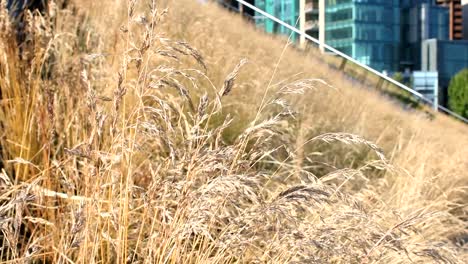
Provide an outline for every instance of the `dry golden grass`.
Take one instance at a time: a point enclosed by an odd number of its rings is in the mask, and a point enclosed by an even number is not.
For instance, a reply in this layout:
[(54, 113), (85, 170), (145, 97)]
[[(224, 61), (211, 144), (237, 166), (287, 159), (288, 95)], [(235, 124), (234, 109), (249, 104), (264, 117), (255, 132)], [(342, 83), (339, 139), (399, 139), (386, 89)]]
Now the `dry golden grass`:
[(466, 126), (439, 114), (431, 121), (418, 111), (407, 110), (357, 83), (351, 83), (340, 73), (330, 68), (313, 49), (307, 53), (294, 49), (285, 39), (265, 35), (240, 18), (212, 4), (200, 5), (197, 1), (78, 0), (66, 10), (59, 10), (52, 3), (47, 15), (27, 14), (25, 24), (25, 43), (18, 43), (3, 6), (0, 15), (0, 94), (1, 160), (4, 167), (0, 174), (0, 235), (2, 242), (0, 258), (3, 262), (92, 263), (462, 263), (468, 258), (467, 207), (468, 136)]

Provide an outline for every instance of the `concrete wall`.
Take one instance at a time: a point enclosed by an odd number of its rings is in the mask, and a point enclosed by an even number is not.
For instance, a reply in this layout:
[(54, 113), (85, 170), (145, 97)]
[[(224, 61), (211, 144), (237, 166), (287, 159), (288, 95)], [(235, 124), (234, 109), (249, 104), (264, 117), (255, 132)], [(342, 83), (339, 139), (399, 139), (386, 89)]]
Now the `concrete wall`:
[(438, 44), (436, 39), (430, 39), (422, 42), (421, 49), (421, 67), (422, 71), (427, 71), (434, 72), (439, 70), (438, 67), (437, 48)]

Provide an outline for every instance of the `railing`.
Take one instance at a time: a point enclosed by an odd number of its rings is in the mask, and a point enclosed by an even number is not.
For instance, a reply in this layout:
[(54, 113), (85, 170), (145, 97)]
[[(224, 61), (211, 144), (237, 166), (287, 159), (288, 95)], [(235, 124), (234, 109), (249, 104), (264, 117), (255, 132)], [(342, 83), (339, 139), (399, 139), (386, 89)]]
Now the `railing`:
[(355, 64), (378, 76), (383, 79), (408, 92), (415, 96), (424, 102), (432, 106), (433, 108), (452, 116), (468, 124), (468, 119), (465, 118), (458, 114), (453, 112), (445, 107), (441, 106), (425, 97), (420, 93), (403, 84), (364, 64), (358, 61), (346, 54), (324, 43), (320, 43), (318, 39), (314, 38), (307, 34), (266, 12), (247, 2), (243, 0), (236, 0), (238, 3), (256, 11), (258, 15), (259, 14), (275, 22), (280, 24), (290, 30), (300, 35), (318, 45), (324, 48), (325, 50), (330, 52), (341, 57), (346, 61), (350, 61)]

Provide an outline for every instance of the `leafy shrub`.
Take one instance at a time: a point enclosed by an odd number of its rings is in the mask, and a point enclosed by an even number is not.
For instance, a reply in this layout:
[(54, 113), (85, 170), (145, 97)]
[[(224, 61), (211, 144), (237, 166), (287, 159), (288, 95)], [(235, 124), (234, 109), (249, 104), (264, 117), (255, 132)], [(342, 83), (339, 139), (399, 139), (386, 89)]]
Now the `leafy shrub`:
[(464, 117), (468, 119), (468, 69), (464, 69), (455, 75), (452, 79), (450, 83), (448, 91), (449, 99), (449, 105), (450, 109)]

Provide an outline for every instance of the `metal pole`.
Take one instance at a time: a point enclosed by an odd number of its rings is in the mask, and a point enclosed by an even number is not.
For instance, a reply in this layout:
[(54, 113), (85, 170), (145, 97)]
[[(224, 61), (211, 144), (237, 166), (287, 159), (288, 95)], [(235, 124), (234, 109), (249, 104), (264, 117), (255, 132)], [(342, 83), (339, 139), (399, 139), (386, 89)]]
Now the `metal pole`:
[(325, 0), (319, 0), (319, 44), (319, 48), (322, 53), (326, 52), (325, 51), (325, 15), (326, 9)]
[(436, 80), (435, 78), (434, 89), (434, 110), (437, 111), (438, 111), (439, 107), (439, 102), (438, 95), (439, 91), (437, 90), (439, 90), (438, 79), (438, 74)]
[[(299, 24), (299, 28), (301, 32), (305, 33), (305, 24), (306, 20), (305, 15), (306, 17), (305, 10), (305, 1), (307, 0), (299, 0), (299, 20), (300, 18)], [(306, 42), (305, 34), (301, 34), (300, 37), (300, 46), (301, 48), (305, 48), (305, 40)]]

